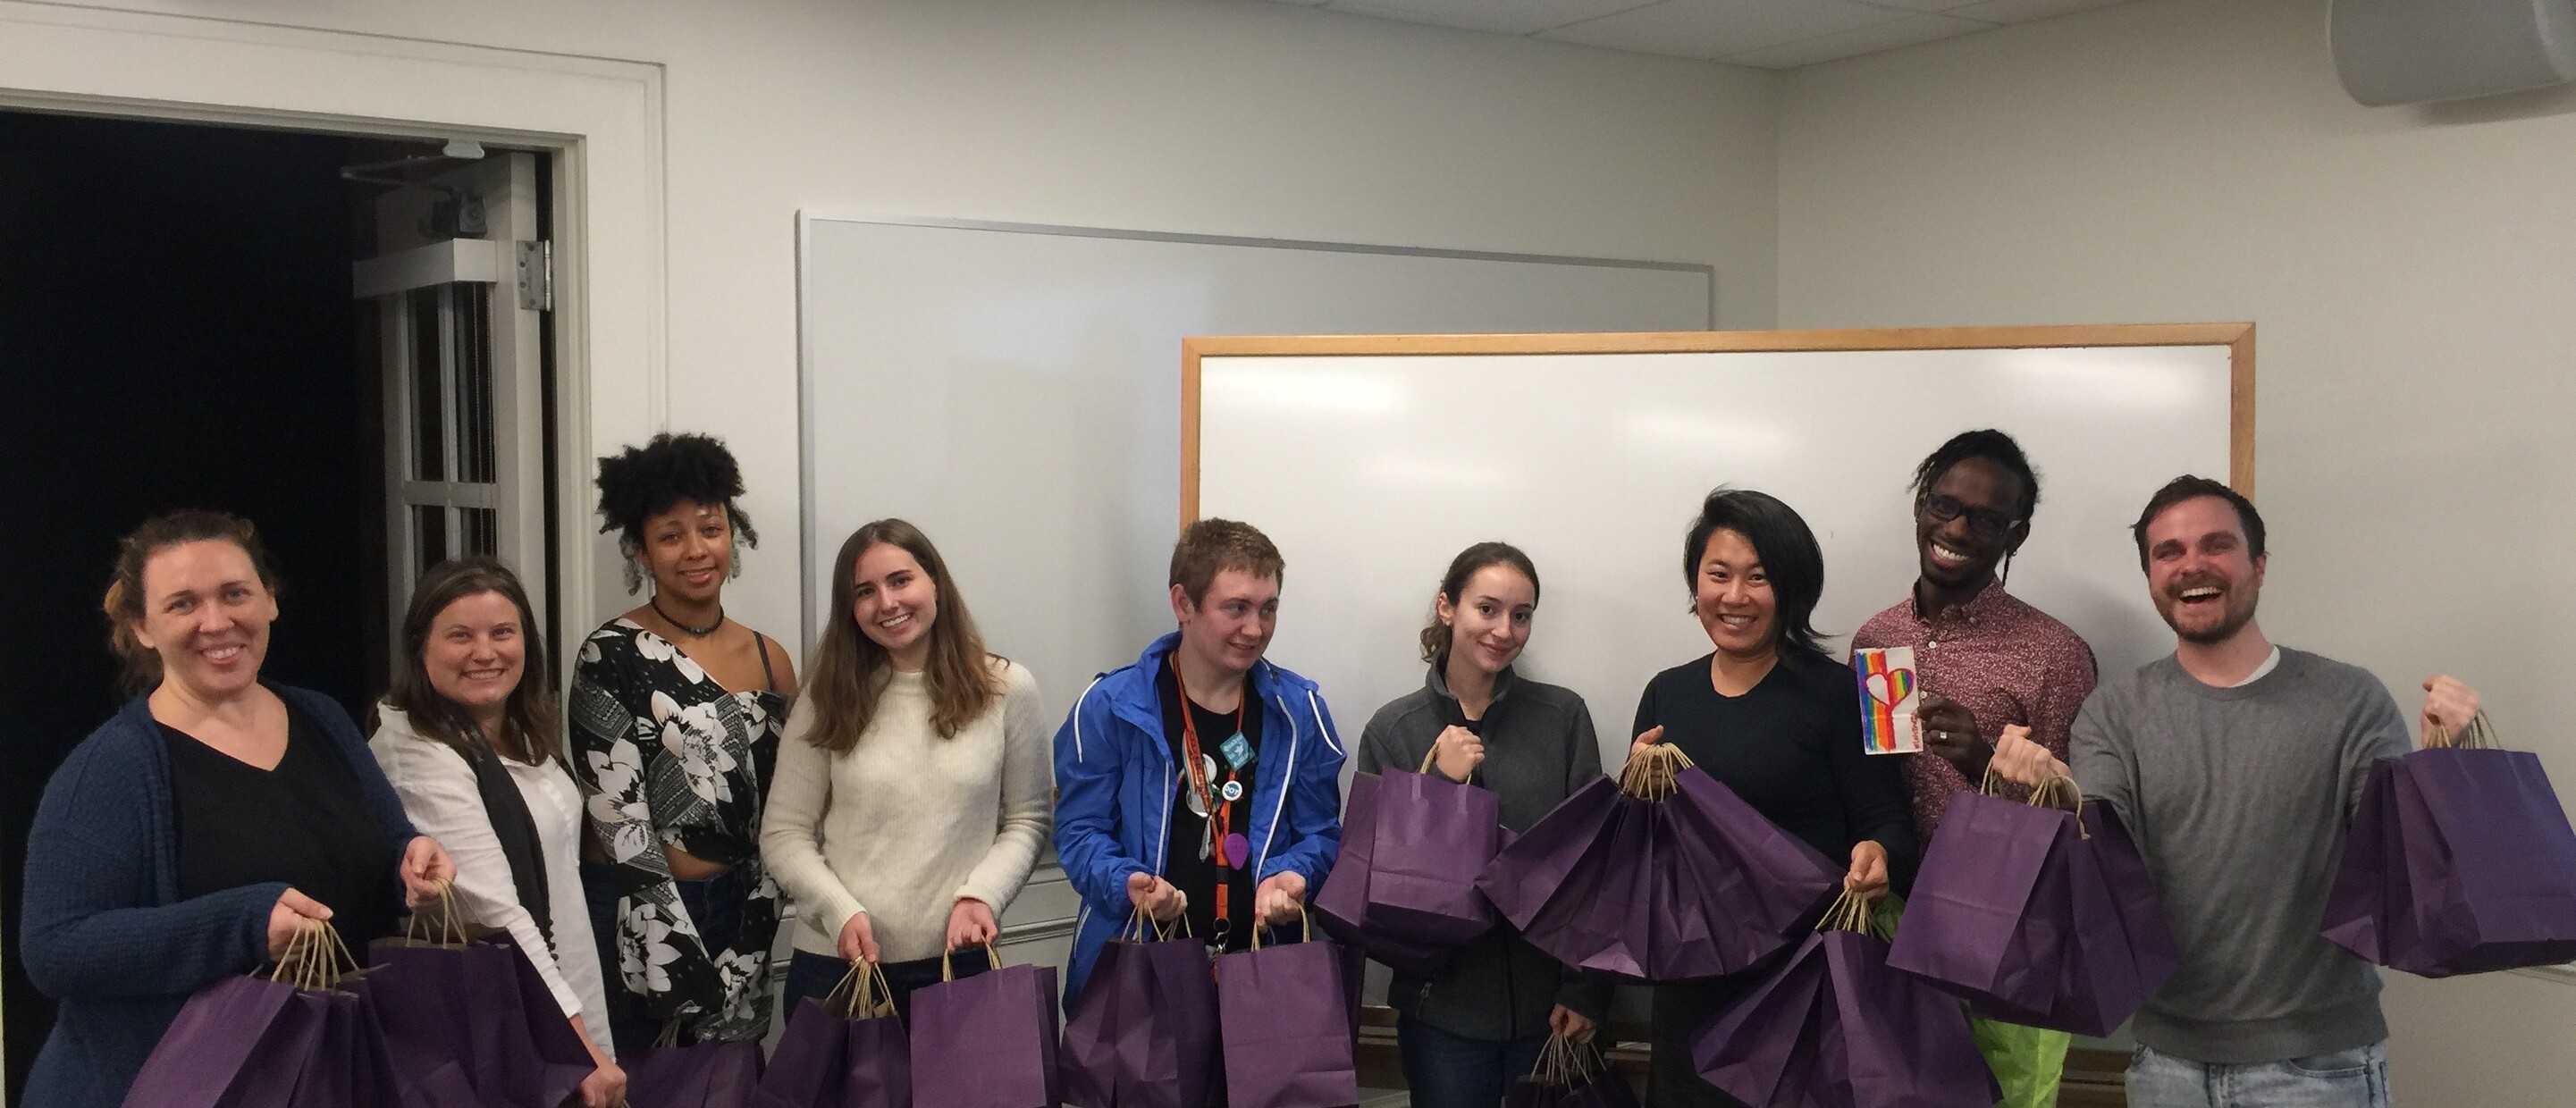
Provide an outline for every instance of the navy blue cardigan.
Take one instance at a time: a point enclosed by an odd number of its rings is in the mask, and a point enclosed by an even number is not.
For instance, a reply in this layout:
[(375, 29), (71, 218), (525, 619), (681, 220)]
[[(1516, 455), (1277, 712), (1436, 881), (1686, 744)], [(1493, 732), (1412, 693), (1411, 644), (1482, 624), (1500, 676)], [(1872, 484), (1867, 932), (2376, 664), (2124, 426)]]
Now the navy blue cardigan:
[[(22, 1108), (119, 1108), (141, 1066), (192, 992), (225, 977), (250, 972), (267, 960), (269, 917), (286, 884), (260, 883), (181, 901), (167, 748), (144, 698), (137, 698), (83, 741), (47, 783), (29, 839), (22, 912), (22, 959), (36, 988), (60, 1002), (58, 1017), (31, 1073)], [(396, 844), (407, 844), (417, 834), (354, 724), (338, 703), (311, 691), (271, 684), (269, 688), (321, 725), (361, 786), (367, 807)]]

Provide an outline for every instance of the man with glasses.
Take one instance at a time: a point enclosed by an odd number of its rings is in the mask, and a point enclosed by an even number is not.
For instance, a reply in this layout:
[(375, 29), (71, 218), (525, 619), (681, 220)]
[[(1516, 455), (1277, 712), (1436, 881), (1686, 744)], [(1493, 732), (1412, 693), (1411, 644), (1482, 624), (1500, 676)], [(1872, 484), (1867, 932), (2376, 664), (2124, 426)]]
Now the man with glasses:
[[(1908, 756), (1905, 765), (1918, 832), (1930, 845), (1952, 792), (1979, 787), (1998, 737), (2009, 724), (2029, 728), (2029, 739), (2062, 759), (2072, 723), (2096, 682), (2095, 660), (2087, 644), (2064, 624), (2006, 593), (2000, 574), (2026, 539), (2039, 494), (2039, 480), (2016, 441), (1998, 430), (1965, 431), (1944, 443), (1916, 468), (1913, 484), (1919, 576), (1906, 600), (1872, 617), (1852, 638), (1854, 648), (1912, 647), (1926, 752)], [(2070, 1037), (2062, 1033), (1973, 1019), (1976, 1040), (2004, 1088), (2006, 1108), (2034, 1108), (2054, 1104)]]

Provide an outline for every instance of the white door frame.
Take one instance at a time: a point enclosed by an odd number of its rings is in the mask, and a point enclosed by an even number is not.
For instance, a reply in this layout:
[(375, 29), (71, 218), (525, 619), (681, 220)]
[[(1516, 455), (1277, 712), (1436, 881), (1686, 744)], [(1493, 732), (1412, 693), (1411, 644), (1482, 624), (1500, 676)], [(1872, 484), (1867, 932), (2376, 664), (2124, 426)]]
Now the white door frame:
[(458, 138), (555, 151), (555, 194), (566, 213), (555, 225), (557, 458), (560, 612), (559, 676), (568, 680), (573, 651), (567, 649), (607, 614), (627, 607), (613, 538), (596, 535), (591, 480), (599, 445), (639, 442), (667, 422), (663, 68), (659, 65), (183, 16), (112, 11), (0, 0), (0, 107), (377, 136)]

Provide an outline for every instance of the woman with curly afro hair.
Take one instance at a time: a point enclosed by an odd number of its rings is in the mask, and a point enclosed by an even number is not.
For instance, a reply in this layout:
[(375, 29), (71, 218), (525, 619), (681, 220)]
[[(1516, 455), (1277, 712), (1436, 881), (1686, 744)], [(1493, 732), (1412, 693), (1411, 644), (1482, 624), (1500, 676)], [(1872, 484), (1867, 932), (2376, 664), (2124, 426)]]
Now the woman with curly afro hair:
[(723, 587), (739, 570), (739, 548), (756, 544), (756, 533), (738, 503), (744, 489), (737, 462), (720, 441), (701, 434), (665, 434), (599, 462), (601, 531), (618, 533), (630, 592), (646, 591), (646, 602), (596, 630), (580, 645), (567, 705), (575, 771), (589, 796), (588, 811), (605, 858), (584, 866), (584, 881), (609, 981), (609, 1017), (618, 1050), (646, 1049), (669, 1027), (682, 1043), (762, 1039), (769, 1025), (772, 993), (767, 961), (779, 922), (780, 892), (759, 859), (759, 820), (795, 680), (789, 653), (774, 640), (726, 616)]

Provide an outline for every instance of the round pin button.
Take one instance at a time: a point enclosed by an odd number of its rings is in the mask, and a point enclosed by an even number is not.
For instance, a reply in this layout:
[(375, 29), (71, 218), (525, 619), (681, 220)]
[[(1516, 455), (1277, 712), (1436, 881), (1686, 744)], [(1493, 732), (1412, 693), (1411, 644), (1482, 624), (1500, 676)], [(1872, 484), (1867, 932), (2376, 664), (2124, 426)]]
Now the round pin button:
[(1237, 801), (1242, 797), (1244, 790), (1240, 781), (1229, 780), (1224, 782), (1220, 790), (1220, 794), (1225, 801)]

